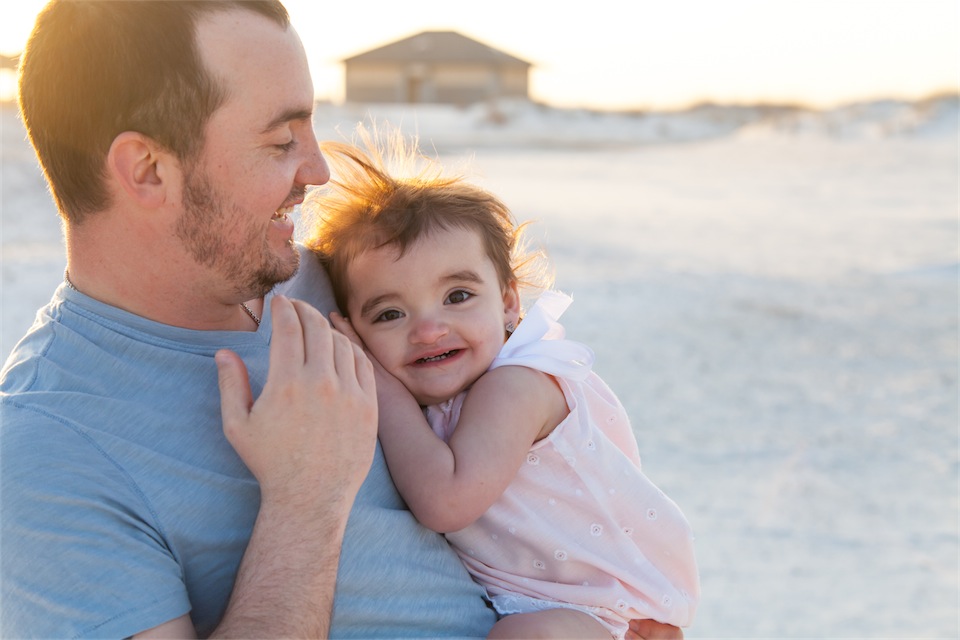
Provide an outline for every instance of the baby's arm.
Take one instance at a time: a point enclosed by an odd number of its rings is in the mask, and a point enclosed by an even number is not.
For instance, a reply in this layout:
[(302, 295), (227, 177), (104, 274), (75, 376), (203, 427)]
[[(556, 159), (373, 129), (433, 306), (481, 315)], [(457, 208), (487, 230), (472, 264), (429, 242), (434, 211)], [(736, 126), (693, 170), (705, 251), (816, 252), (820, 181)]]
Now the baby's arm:
[(465, 399), (457, 426), (448, 444), (435, 435), (418, 407), (413, 411), (407, 402), (399, 413), (391, 403), (381, 414), (379, 435), (394, 482), (413, 513), (424, 525), (438, 532), (457, 531), (472, 523), (496, 501), (515, 476), (532, 444), (555, 427), (568, 413), (562, 392), (551, 376), (524, 367), (506, 366), (488, 372), (475, 382)]
[[(533, 443), (547, 434), (567, 416), (568, 410), (562, 391), (551, 376), (525, 367), (505, 366), (487, 372), (473, 384), (462, 406), (459, 422), (448, 444), (435, 435), (429, 426), (420, 407), (402, 384), (370, 357), (376, 371), (378, 402), (380, 408), (379, 437), (394, 483), (413, 513), (422, 524), (437, 532), (457, 531), (472, 523), (489, 508), (511, 482)], [(337, 314), (330, 314), (333, 325), (356, 341), (361, 342), (348, 322)]]

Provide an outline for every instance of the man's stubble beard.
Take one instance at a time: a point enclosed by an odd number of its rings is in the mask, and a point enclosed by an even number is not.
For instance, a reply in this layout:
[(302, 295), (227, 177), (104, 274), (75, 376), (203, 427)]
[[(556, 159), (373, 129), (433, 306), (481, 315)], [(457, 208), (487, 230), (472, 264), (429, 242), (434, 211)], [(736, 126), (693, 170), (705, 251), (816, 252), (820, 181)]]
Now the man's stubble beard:
[[(229, 221), (224, 207), (225, 200), (210, 183), (202, 171), (192, 171), (185, 182), (183, 199), (184, 211), (176, 225), (176, 234), (194, 260), (199, 264), (213, 269), (232, 283), (236, 292), (246, 299), (261, 297), (271, 290), (275, 285), (292, 277), (298, 269), (300, 257), (292, 239), (288, 242), (289, 252), (287, 259), (282, 256), (274, 255), (269, 246), (267, 236), (262, 227), (251, 225), (247, 236), (234, 245), (228, 243), (225, 235), (226, 225), (238, 223), (247, 219), (245, 213), (232, 205), (228, 205), (235, 214)], [(260, 247), (259, 256), (251, 256), (248, 247)], [(250, 262), (255, 259), (256, 265)]]

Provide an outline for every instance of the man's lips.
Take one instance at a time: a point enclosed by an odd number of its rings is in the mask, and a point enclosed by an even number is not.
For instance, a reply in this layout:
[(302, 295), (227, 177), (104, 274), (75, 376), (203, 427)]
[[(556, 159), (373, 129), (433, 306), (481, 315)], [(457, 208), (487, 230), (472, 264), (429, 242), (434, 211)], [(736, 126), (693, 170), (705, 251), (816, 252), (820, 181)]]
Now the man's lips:
[(293, 212), (296, 206), (302, 203), (303, 199), (301, 198), (293, 201), (290, 201), (277, 209), (274, 215), (275, 218), (285, 218), (289, 214)]
[(305, 197), (305, 189), (294, 189), (289, 195), (289, 199), (280, 207), (276, 211), (274, 215), (274, 219), (286, 219), (287, 216), (294, 211), (295, 207), (301, 204)]

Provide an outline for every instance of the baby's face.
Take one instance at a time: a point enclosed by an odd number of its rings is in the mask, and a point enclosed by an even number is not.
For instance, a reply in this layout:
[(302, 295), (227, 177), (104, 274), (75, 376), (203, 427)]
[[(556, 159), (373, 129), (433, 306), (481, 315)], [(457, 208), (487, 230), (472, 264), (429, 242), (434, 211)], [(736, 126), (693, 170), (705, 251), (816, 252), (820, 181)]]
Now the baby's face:
[(436, 404), (451, 398), (468, 387), (485, 372), (503, 345), (506, 323), (518, 321), (519, 301), (516, 288), (501, 289), (496, 269), (484, 251), (480, 237), (473, 231), (460, 229), (446, 230), (441, 229), (421, 238), (401, 257), (397, 248), (390, 246), (362, 253), (347, 268), (348, 297), (347, 310), (352, 325), (376, 359), (408, 388), (421, 405)]

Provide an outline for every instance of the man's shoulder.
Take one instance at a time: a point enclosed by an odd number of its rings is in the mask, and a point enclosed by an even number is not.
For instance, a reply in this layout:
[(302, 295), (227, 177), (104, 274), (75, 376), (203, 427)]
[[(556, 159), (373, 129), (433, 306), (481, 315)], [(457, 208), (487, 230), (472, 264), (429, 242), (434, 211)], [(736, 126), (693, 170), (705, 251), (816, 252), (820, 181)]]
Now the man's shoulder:
[(300, 252), (300, 266), (296, 274), (289, 280), (277, 286), (276, 292), (289, 297), (306, 301), (318, 309), (325, 315), (336, 309), (333, 292), (327, 272), (314, 254), (304, 246), (298, 245)]
[(55, 332), (51, 318), (41, 310), (41, 320), (33, 326), (8, 355), (0, 373), (0, 397), (4, 397), (29, 390), (35, 383), (40, 371), (40, 363), (45, 357), (54, 342)]

